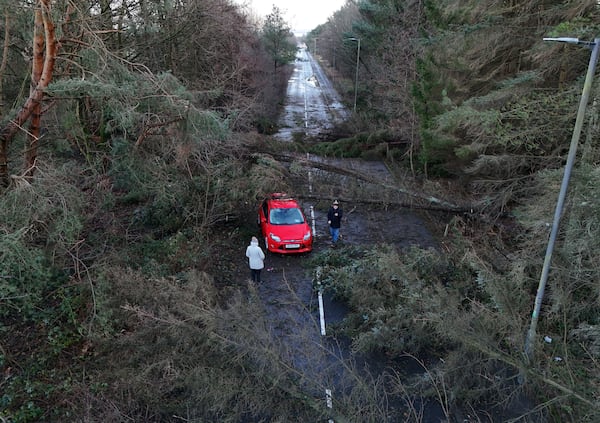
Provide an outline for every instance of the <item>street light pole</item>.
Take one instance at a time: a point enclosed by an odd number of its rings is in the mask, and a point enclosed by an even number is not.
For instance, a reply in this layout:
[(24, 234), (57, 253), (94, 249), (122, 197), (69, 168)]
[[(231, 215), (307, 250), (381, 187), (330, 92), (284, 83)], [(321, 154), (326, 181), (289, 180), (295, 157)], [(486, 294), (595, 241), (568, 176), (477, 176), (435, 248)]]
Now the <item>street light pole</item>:
[(575, 158), (586, 109), (590, 94), (592, 82), (597, 62), (600, 43), (600, 38), (596, 38), (593, 42), (585, 41), (581, 41), (577, 38), (544, 38), (544, 41), (555, 41), (586, 46), (592, 50), (577, 115), (572, 137), (564, 174), (555, 211), (554, 217), (545, 257), (535, 300), (535, 303), (529, 330), (527, 336), (525, 346), (525, 354), (528, 361), (532, 362), (535, 342), (537, 324), (549, 271), (555, 242), (557, 237), (559, 225), (562, 214), (571, 173)]
[(354, 99), (353, 112), (356, 113), (357, 99), (358, 77), (359, 72), (360, 54), (361, 39), (360, 38), (350, 37), (352, 38), (348, 38), (348, 40), (357, 41), (357, 57), (356, 61), (355, 82)]

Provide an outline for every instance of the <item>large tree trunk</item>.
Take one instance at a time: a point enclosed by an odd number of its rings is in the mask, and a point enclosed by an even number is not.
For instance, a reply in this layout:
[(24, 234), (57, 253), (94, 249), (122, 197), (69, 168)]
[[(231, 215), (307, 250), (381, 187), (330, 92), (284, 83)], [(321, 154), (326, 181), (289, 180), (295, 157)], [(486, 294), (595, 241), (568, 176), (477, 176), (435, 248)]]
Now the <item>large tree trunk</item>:
[[(11, 140), (31, 116), (41, 112), (41, 102), (44, 95), (44, 91), (52, 80), (58, 45), (55, 34), (55, 27), (51, 17), (51, 0), (38, 0), (35, 12), (35, 23), (37, 28), (40, 18), (43, 26), (43, 39), (41, 47), (37, 38), (38, 32), (34, 29), (34, 53), (32, 69), (32, 88), (28, 98), (15, 117), (0, 130), (0, 181), (5, 185), (9, 183), (8, 172), (8, 148)], [(34, 143), (30, 145), (27, 154), (27, 162), (31, 158), (33, 165), (37, 152), (37, 134)], [(39, 115), (36, 123), (32, 123), (32, 129), (36, 124), (39, 132)], [(44, 52), (40, 55), (36, 53), (36, 49)], [(28, 162), (27, 169), (31, 167)], [(34, 79), (37, 79), (37, 84)]]
[[(32, 95), (39, 83), (43, 69), (44, 63), (44, 49), (45, 45), (44, 32), (44, 23), (41, 9), (37, 8), (34, 13), (34, 24), (33, 53), (32, 68), (30, 90), (30, 95)], [(32, 178), (35, 165), (35, 161), (37, 156), (37, 148), (40, 131), (41, 109), (41, 103), (39, 102), (34, 105), (31, 115), (29, 130), (27, 135), (28, 139), (28, 147), (25, 152), (25, 164), (24, 177)]]

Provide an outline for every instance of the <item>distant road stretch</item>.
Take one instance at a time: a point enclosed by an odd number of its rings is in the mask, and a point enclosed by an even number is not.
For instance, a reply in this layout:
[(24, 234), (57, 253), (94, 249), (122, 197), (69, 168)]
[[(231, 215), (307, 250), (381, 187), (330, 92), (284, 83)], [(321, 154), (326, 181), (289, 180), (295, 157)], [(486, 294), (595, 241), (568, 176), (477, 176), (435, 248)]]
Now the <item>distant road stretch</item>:
[(283, 140), (292, 141), (294, 133), (302, 133), (309, 137), (317, 136), (324, 130), (330, 129), (336, 124), (348, 118), (350, 114), (340, 101), (340, 97), (318, 63), (307, 50), (303, 48), (298, 51), (294, 71), (288, 83), (284, 109), (278, 123), (280, 130), (275, 136)]

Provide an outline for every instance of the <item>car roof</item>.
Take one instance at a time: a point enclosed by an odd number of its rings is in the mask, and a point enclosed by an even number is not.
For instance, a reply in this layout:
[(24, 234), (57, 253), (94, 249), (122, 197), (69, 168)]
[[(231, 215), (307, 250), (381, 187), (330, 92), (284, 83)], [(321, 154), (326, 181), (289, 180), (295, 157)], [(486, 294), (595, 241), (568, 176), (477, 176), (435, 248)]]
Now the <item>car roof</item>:
[(272, 193), (267, 200), (273, 208), (299, 208), (298, 202), (284, 193)]

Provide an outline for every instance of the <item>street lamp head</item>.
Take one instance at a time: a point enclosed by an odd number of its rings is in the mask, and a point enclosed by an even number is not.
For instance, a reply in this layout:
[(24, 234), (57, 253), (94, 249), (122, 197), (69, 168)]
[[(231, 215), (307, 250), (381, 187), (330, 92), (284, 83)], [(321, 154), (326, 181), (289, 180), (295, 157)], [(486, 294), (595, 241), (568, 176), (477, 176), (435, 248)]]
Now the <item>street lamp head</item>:
[(582, 41), (578, 39), (580, 38), (564, 37), (544, 37), (543, 40), (546, 41), (551, 41), (562, 42), (572, 44), (584, 45), (590, 47), (594, 46), (598, 41), (598, 38), (594, 41)]
[(574, 44), (579, 44), (579, 40), (578, 38), (566, 37), (544, 37), (543, 40), (546, 41), (551, 41), (564, 42)]

